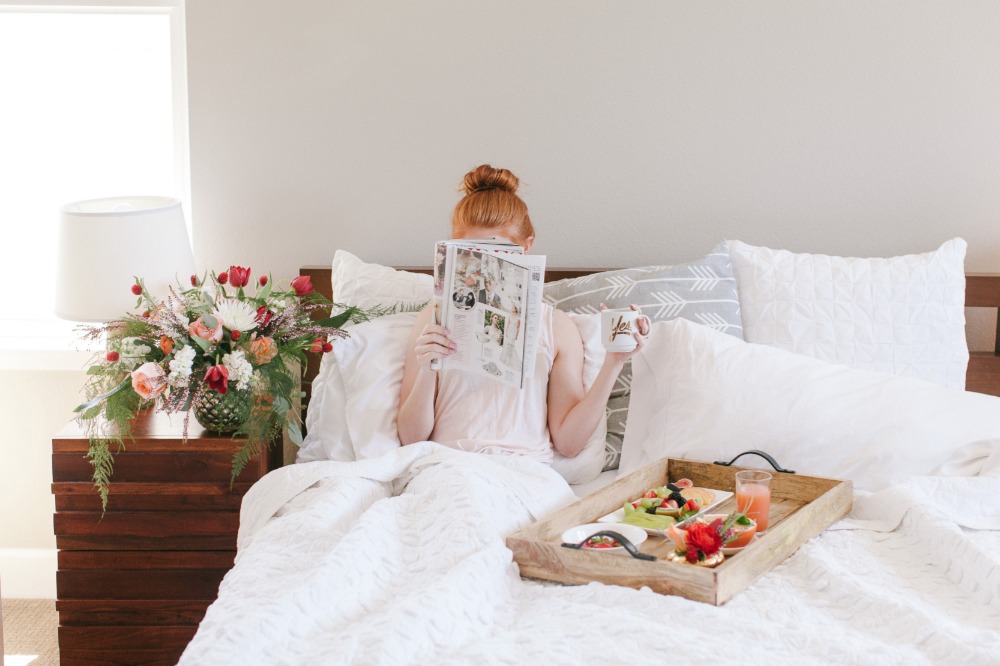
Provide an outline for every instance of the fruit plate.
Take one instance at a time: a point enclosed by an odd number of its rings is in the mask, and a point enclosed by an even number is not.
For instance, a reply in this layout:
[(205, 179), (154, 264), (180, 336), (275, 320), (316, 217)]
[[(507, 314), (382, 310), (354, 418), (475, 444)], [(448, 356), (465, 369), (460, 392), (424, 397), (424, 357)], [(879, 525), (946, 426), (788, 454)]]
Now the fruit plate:
[(729, 547), (723, 546), (721, 550), (722, 550), (723, 554), (729, 556), (735, 555), (741, 552), (748, 546), (752, 544), (757, 542), (761, 537), (755, 534), (751, 539), (749, 543), (745, 546), (735, 547)]
[[(697, 514), (693, 514), (691, 517), (701, 514), (721, 504), (733, 496), (733, 492), (715, 489), (706, 489), (714, 493), (713, 501), (706, 506), (701, 508)], [(625, 516), (624, 508), (621, 507), (612, 512), (597, 518), (597, 523), (616, 523), (627, 524), (622, 522)], [(640, 527), (648, 534), (652, 536), (664, 536), (665, 533), (663, 529)], [(640, 498), (637, 498), (630, 501), (635, 501)]]

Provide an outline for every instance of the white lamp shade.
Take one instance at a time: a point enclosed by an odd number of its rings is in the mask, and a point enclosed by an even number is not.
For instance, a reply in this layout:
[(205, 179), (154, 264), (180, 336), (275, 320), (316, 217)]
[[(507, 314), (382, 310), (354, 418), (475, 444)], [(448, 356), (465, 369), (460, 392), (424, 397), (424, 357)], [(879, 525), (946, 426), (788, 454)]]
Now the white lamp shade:
[(166, 297), (170, 287), (186, 283), (196, 271), (180, 201), (167, 197), (141, 196), (97, 199), (73, 203), (62, 207), (59, 230), (58, 270), (55, 314), (61, 318), (86, 322), (102, 322), (119, 319), (135, 307), (137, 297), (130, 291), (137, 278), (141, 278), (151, 294), (157, 297)]

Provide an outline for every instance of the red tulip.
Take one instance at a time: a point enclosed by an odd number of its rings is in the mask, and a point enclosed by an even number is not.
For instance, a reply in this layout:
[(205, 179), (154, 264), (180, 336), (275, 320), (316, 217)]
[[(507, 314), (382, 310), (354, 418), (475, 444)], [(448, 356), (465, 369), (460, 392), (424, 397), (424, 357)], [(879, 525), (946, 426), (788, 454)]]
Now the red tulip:
[(330, 343), (328, 342), (323, 344), (322, 349), (323, 353), (328, 353), (332, 351), (334, 346)]
[(190, 277), (190, 280), (192, 287), (197, 287), (198, 283), (197, 276), (192, 274)]
[(233, 265), (235, 266), (230, 266), (229, 273), (229, 279), (230, 283), (233, 287), (240, 288), (246, 286), (248, 283), (251, 269), (249, 267), (245, 268)]
[(229, 372), (228, 368), (222, 365), (217, 365), (209, 368), (206, 372), (204, 380), (210, 389), (215, 390), (224, 395), (226, 394), (228, 386), (228, 376)]
[(140, 284), (137, 283), (132, 285), (131, 290), (132, 293), (137, 296), (142, 294), (142, 288)]
[(297, 296), (303, 296), (313, 291), (314, 287), (311, 283), (311, 277), (306, 275), (301, 275), (291, 281), (291, 285)]
[(265, 274), (259, 278), (259, 282), (260, 286), (265, 286), (268, 282), (268, 278)]
[(259, 327), (262, 328), (266, 327), (270, 322), (274, 314), (267, 307), (262, 305), (263, 306), (258, 307), (255, 319)]
[(323, 338), (315, 338), (308, 350), (308, 351), (313, 352), (319, 352), (323, 350), (323, 347), (326, 342)]
[(238, 330), (232, 330), (230, 333), (230, 337), (232, 341), (237, 341), (239, 340), (241, 336), (241, 332)]
[(228, 281), (229, 277), (227, 272), (223, 271), (217, 277), (217, 281), (221, 284), (225, 285)]
[(115, 351), (111, 351), (106, 354), (106, 361), (113, 363), (118, 361), (120, 357), (120, 353)]

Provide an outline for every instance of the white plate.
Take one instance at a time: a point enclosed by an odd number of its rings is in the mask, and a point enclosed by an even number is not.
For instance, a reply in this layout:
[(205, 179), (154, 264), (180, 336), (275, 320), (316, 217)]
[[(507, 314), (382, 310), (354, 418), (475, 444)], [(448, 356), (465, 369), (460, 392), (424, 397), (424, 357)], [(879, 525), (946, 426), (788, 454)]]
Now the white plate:
[[(715, 501), (709, 505), (700, 509), (698, 513), (693, 515), (699, 515), (717, 506), (728, 499), (733, 496), (732, 492), (713, 489), (708, 489), (715, 493)], [(597, 523), (618, 523), (624, 525), (628, 525), (620, 522), (625, 518), (624, 508), (620, 508), (615, 511), (597, 519)], [(648, 534), (654, 536), (664, 536), (664, 530), (660, 530), (651, 528), (637, 528), (643, 530)]]
[[(647, 535), (642, 529), (635, 526), (624, 524), (610, 526), (604, 523), (591, 523), (570, 528), (562, 534), (562, 542), (576, 544), (598, 532), (605, 531), (614, 531), (621, 534), (637, 547), (647, 539)], [(584, 549), (592, 552), (626, 553), (624, 546), (615, 548), (593, 549)]]
[(754, 534), (747, 546), (730, 548), (725, 546), (721, 549), (724, 555), (734, 555), (742, 551), (746, 547), (754, 543), (759, 539), (758, 535)]

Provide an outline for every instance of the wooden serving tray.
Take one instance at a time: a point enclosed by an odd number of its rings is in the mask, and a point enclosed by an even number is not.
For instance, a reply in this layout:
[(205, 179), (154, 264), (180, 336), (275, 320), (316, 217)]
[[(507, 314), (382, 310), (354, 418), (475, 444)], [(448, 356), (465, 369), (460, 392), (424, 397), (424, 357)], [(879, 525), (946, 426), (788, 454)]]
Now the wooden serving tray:
[[(657, 557), (657, 561), (642, 561), (623, 554), (569, 549), (561, 546), (561, 536), (565, 530), (576, 525), (592, 523), (648, 490), (684, 478), (690, 479), (698, 486), (735, 492), (735, 472), (748, 468), (679, 459), (666, 458), (621, 478), (602, 489), (509, 536), (506, 541), (523, 576), (571, 584), (584, 584), (594, 581), (637, 588), (647, 586), (658, 593), (672, 594), (715, 605), (722, 605), (795, 551), (801, 545), (850, 511), (852, 503), (852, 482), (773, 471), (768, 532), (714, 568), (668, 561), (667, 556), (673, 551), (672, 542), (666, 537), (650, 536), (638, 549)], [(710, 513), (728, 513), (736, 510), (735, 496), (712, 509)]]

